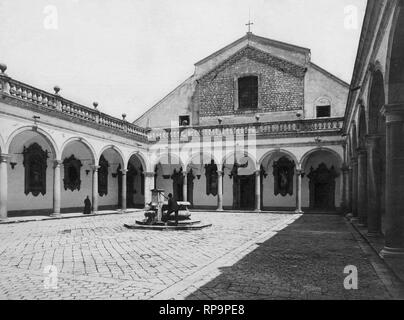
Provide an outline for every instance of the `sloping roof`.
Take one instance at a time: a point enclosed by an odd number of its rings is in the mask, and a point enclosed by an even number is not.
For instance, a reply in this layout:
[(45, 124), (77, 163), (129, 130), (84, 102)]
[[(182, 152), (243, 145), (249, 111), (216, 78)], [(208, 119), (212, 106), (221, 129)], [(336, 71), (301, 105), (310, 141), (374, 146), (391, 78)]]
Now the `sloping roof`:
[(342, 85), (348, 88), (351, 86), (348, 83), (334, 75), (321, 67), (317, 65), (312, 62), (310, 62), (310, 66), (336, 81)]
[(246, 40), (254, 41), (260, 43), (264, 45), (276, 47), (283, 49), (301, 53), (306, 54), (310, 53), (310, 49), (290, 44), (263, 37), (257, 36), (250, 32), (249, 33), (228, 45), (217, 51), (205, 58), (195, 63), (195, 67), (196, 66), (200, 65), (213, 58), (228, 50), (233, 47)]
[(165, 101), (171, 96), (173, 95), (179, 90), (186, 85), (193, 81), (193, 76), (191, 76), (188, 78), (173, 90), (161, 99), (155, 104), (151, 107), (135, 120), (134, 119), (133, 124), (135, 124), (141, 121), (145, 118), (153, 111), (156, 109)]

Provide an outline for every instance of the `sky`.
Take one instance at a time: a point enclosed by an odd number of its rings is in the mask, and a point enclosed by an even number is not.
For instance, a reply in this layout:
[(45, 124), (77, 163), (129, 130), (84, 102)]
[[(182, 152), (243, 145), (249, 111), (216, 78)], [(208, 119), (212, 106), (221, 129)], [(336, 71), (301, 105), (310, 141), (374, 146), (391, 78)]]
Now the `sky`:
[(6, 73), (13, 78), (44, 90), (53, 92), (54, 85), (61, 87), (61, 96), (90, 107), (95, 100), (99, 103), (99, 110), (120, 118), (126, 112), (128, 121), (133, 121), (194, 73), (194, 64), (209, 55), (245, 35), (249, 16), (254, 24), (251, 30), (254, 34), (311, 49), (312, 61), (349, 83), (352, 75), (366, 4), (365, 0), (163, 0), (0, 0), (0, 61), (8, 66)]

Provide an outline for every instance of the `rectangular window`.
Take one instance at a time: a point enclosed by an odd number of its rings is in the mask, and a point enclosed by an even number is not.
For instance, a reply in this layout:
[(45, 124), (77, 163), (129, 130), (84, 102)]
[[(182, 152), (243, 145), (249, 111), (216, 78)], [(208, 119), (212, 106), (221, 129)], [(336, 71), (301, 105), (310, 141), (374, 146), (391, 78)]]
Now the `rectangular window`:
[(183, 116), (179, 116), (179, 126), (189, 126), (190, 124), (190, 117), (189, 115), (185, 115)]
[(317, 118), (323, 118), (330, 117), (331, 115), (331, 106), (327, 105), (328, 106), (317, 106)]
[(244, 77), (238, 79), (238, 91), (239, 109), (258, 109), (258, 76), (248, 76)]

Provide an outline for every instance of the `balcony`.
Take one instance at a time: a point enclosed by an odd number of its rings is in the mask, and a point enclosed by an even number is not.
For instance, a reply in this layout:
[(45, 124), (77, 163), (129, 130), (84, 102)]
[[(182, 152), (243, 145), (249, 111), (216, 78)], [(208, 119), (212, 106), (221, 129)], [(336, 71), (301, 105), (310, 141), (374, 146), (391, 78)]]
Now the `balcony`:
[(53, 114), (67, 120), (75, 119), (79, 122), (103, 130), (107, 129), (112, 133), (127, 136), (143, 143), (173, 140), (174, 141), (187, 142), (195, 138), (207, 137), (251, 135), (258, 138), (298, 136), (306, 135), (306, 136), (337, 135), (341, 134), (344, 118), (300, 119), (293, 121), (269, 122), (263, 123), (259, 122), (244, 124), (220, 124), (212, 126), (201, 126), (155, 129), (146, 129), (128, 122), (124, 119), (119, 119), (96, 110), (97, 104), (93, 104), (95, 108), (90, 108), (73, 102), (62, 97), (58, 93), (60, 89), (55, 87), (55, 93), (46, 92), (10, 78), (5, 73), (0, 73), (0, 92), (3, 99), (7, 99), (17, 106), (29, 108), (35, 112)]
[(270, 122), (262, 123), (260, 122), (245, 124), (217, 125), (213, 126), (201, 126), (154, 129), (148, 133), (149, 142), (156, 142), (169, 140), (174, 141), (186, 142), (190, 141), (194, 138), (231, 136), (250, 135), (260, 138), (270, 138), (296, 136), (318, 136), (331, 135), (336, 136), (341, 134), (343, 125), (344, 117), (338, 118), (309, 119), (290, 121)]
[(147, 131), (143, 128), (139, 127), (128, 122), (123, 119), (119, 119), (103, 113), (96, 109), (97, 104), (94, 104), (95, 108), (90, 108), (76, 103), (61, 97), (58, 93), (60, 89), (57, 87), (54, 88), (55, 92), (54, 94), (38, 89), (8, 77), (4, 73), (0, 73), (0, 92), (3, 99), (10, 99), (17, 103), (18, 106), (25, 107), (30, 107), (34, 112), (47, 113), (52, 112), (56, 116), (60, 115), (64, 119), (69, 120), (69, 118), (77, 119), (79, 122), (90, 123), (97, 128), (104, 130), (101, 128), (108, 128), (112, 133), (119, 134), (123, 134), (131, 137), (140, 142), (147, 142)]

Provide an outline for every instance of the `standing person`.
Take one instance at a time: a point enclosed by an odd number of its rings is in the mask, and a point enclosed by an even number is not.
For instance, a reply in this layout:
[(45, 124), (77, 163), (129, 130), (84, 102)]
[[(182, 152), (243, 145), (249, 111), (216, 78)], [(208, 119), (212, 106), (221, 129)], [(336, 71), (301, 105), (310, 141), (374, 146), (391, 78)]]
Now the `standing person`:
[(172, 194), (170, 193), (168, 196), (168, 210), (167, 214), (168, 218), (169, 216), (172, 212), (175, 212), (175, 225), (178, 225), (178, 205), (176, 200), (174, 199)]
[(89, 198), (89, 196), (87, 196), (87, 197), (84, 201), (84, 212), (82, 213), (87, 214), (91, 214), (91, 202)]

